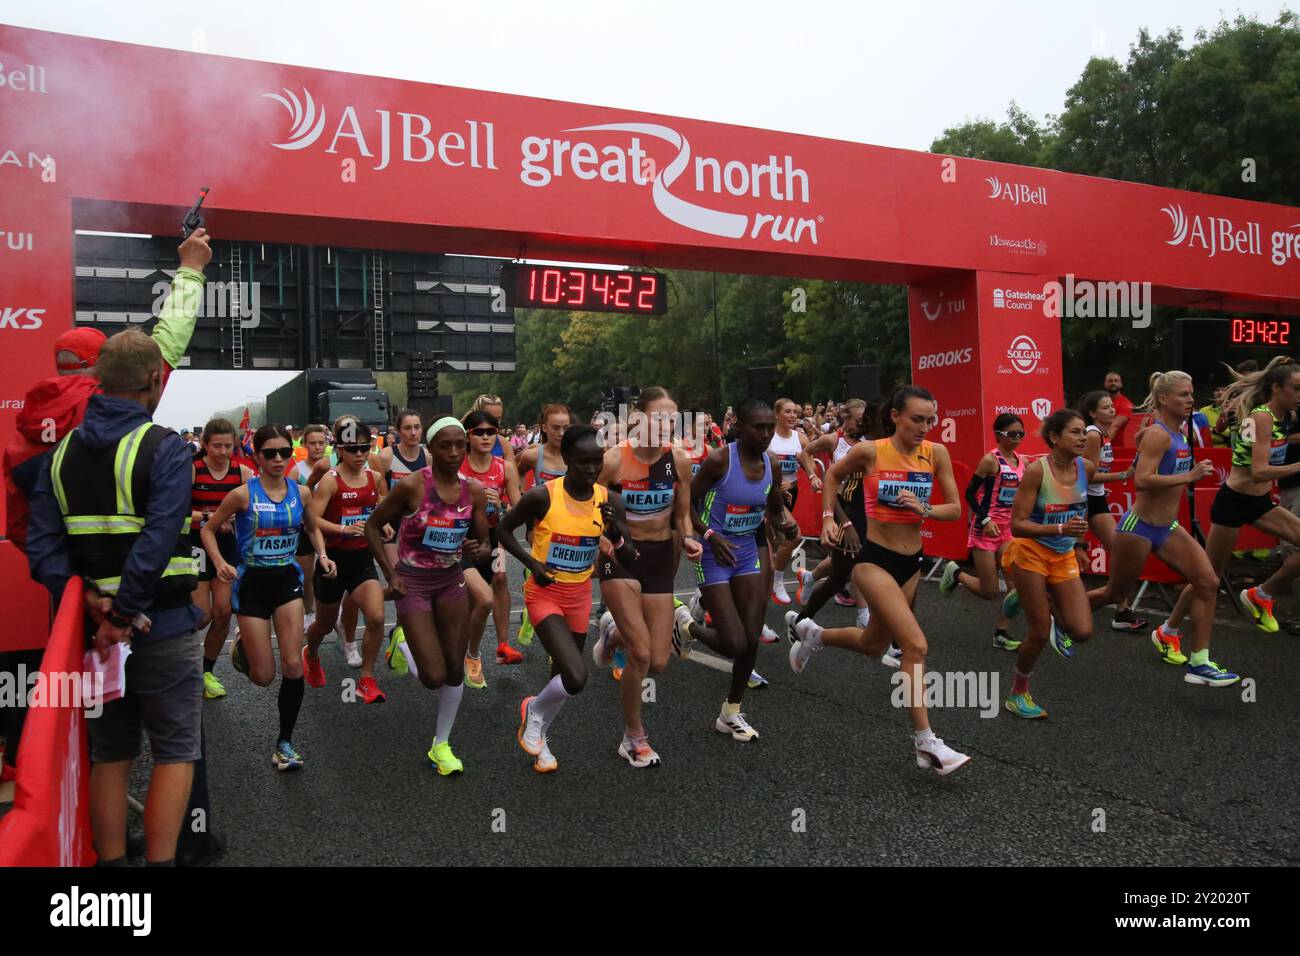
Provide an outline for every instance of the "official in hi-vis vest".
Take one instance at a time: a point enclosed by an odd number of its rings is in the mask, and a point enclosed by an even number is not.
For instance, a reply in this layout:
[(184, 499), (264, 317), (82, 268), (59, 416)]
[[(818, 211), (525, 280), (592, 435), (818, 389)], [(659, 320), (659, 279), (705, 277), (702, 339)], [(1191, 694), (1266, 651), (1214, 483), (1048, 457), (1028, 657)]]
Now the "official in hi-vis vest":
[(127, 775), (140, 749), (141, 728), (149, 734), (155, 767), (150, 784), (145, 822), (148, 864), (171, 866), (191, 787), (193, 763), (200, 755), (202, 688), (201, 642), (196, 631), (203, 615), (190, 599), (197, 582), (197, 564), (189, 542), (192, 451), (178, 434), (151, 422), (163, 391), (163, 357), (156, 342), (138, 330), (128, 330), (111, 337), (102, 347), (96, 369), (103, 391), (90, 398), (83, 422), (60, 442), (43, 467), (31, 500), (28, 552), (32, 575), (58, 598), (73, 574), (84, 578), (94, 645), (102, 659), (114, 643), (129, 642), (132, 652), (126, 663), (126, 694), (104, 705), (102, 716), (88, 722), (92, 758), (90, 814), (100, 864), (125, 865)]

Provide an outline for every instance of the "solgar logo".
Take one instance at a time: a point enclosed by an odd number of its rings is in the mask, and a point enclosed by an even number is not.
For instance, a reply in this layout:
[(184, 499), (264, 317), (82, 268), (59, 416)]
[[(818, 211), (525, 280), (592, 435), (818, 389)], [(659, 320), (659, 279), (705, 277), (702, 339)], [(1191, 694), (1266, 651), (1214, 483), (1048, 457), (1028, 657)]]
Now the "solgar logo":
[(987, 177), (985, 181), (989, 184), (991, 190), (988, 198), (1007, 202), (1015, 206), (1022, 204), (1047, 206), (1048, 202), (1046, 186), (1033, 187), (1022, 183), (1002, 183), (998, 177)]
[(973, 356), (973, 347), (966, 348), (922, 355), (918, 360), (917, 369), (922, 370), (961, 365), (971, 363)]
[(1026, 335), (1022, 334), (1013, 339), (1006, 353), (1014, 369), (1023, 374), (1030, 374), (1036, 369), (1041, 358), (1041, 353), (1033, 339)]

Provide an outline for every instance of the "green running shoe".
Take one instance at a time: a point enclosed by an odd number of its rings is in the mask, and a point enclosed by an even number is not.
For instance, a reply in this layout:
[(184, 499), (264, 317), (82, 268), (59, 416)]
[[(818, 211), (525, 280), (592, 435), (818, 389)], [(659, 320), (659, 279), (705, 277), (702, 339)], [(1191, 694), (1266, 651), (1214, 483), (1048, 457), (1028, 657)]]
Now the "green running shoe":
[(1002, 614), (1009, 619), (1013, 618), (1020, 613), (1021, 607), (1019, 596), (1015, 589), (1010, 589), (1002, 601)]
[(399, 625), (390, 632), (388, 646), (385, 653), (385, 659), (389, 667), (399, 676), (406, 676), (409, 672), (409, 667), (406, 655), (402, 646), (405, 642), (404, 629)]
[(940, 592), (945, 596), (951, 596), (955, 591), (959, 584), (958, 575), (960, 568), (956, 561), (949, 560), (945, 566), (939, 585)]
[(440, 775), (446, 776), (455, 773), (463, 773), (464, 767), (462, 761), (454, 755), (448, 742), (433, 744), (427, 755), (431, 763)]
[(995, 632), (993, 646), (997, 648), (1009, 651), (1017, 651), (1023, 642), (1012, 639), (1006, 634)]
[(1015, 715), (1028, 719), (1047, 718), (1047, 712), (1034, 702), (1030, 693), (1027, 691), (1021, 694), (1012, 694), (1004, 703), (1004, 708)]
[(519, 629), (517, 635), (517, 641), (522, 646), (528, 646), (532, 644), (534, 631), (526, 607), (525, 607), (522, 613)]
[(226, 690), (212, 672), (204, 672), (203, 678), (204, 684), (204, 695), (205, 699), (214, 699), (226, 696)]

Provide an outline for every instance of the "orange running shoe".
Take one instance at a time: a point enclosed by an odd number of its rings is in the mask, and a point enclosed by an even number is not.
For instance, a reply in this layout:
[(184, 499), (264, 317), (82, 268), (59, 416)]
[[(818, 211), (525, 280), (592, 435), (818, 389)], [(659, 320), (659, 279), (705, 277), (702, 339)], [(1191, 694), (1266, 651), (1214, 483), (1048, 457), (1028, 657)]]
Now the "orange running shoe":
[(387, 701), (386, 695), (379, 688), (373, 676), (361, 677), (357, 686), (357, 690), (365, 704), (382, 703)]

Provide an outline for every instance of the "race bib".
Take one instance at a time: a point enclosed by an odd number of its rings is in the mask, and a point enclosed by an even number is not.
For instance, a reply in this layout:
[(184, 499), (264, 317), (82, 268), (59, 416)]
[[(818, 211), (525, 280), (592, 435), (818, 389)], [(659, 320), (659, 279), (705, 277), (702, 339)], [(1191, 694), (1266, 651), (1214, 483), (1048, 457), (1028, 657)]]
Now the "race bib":
[(261, 558), (272, 558), (295, 554), (297, 547), (299, 534), (297, 529), (273, 528), (260, 528), (255, 531), (253, 539), (253, 556)]
[(1075, 517), (1083, 518), (1086, 514), (1086, 502), (1046, 504), (1044, 508), (1044, 524), (1051, 525), (1063, 525)]
[(369, 507), (354, 506), (356, 507), (343, 507), (341, 510), (341, 516), (340, 525), (344, 527), (364, 523), (374, 511)]
[(1190, 448), (1180, 448), (1176, 453), (1172, 474), (1182, 474), (1190, 472), (1193, 466), (1193, 460)]
[(878, 502), (895, 508), (899, 508), (899, 495), (904, 491), (911, 491), (920, 503), (924, 504), (930, 500), (932, 485), (932, 473), (926, 472), (880, 471), (877, 493)]
[(547, 567), (560, 571), (583, 572), (592, 566), (597, 556), (599, 536), (584, 536), (554, 533), (550, 540), (545, 562)]
[(1020, 476), (1013, 473), (1003, 472), (997, 498), (997, 505), (1007, 507), (1013, 504), (1017, 493), (1020, 480)]
[(754, 533), (762, 524), (764, 517), (765, 505), (752, 505), (752, 506), (728, 504), (723, 519), (723, 532), (730, 535), (740, 536)]
[(442, 554), (455, 554), (461, 547), (469, 529), (470, 518), (453, 518), (430, 514), (426, 519), (424, 532), (421, 543), (424, 548)]
[(674, 491), (672, 481), (654, 481), (643, 479), (622, 482), (622, 494), (628, 516), (653, 515), (663, 511), (672, 503)]
[(694, 462), (693, 461), (691, 475), (693, 479), (700, 469), (701, 464), (700, 462)]
[(1288, 442), (1286, 438), (1274, 439), (1270, 446), (1269, 464), (1276, 466), (1284, 465), (1287, 453)]
[(797, 475), (799, 468), (799, 463), (796, 455), (777, 455), (783, 480), (787, 480)]

